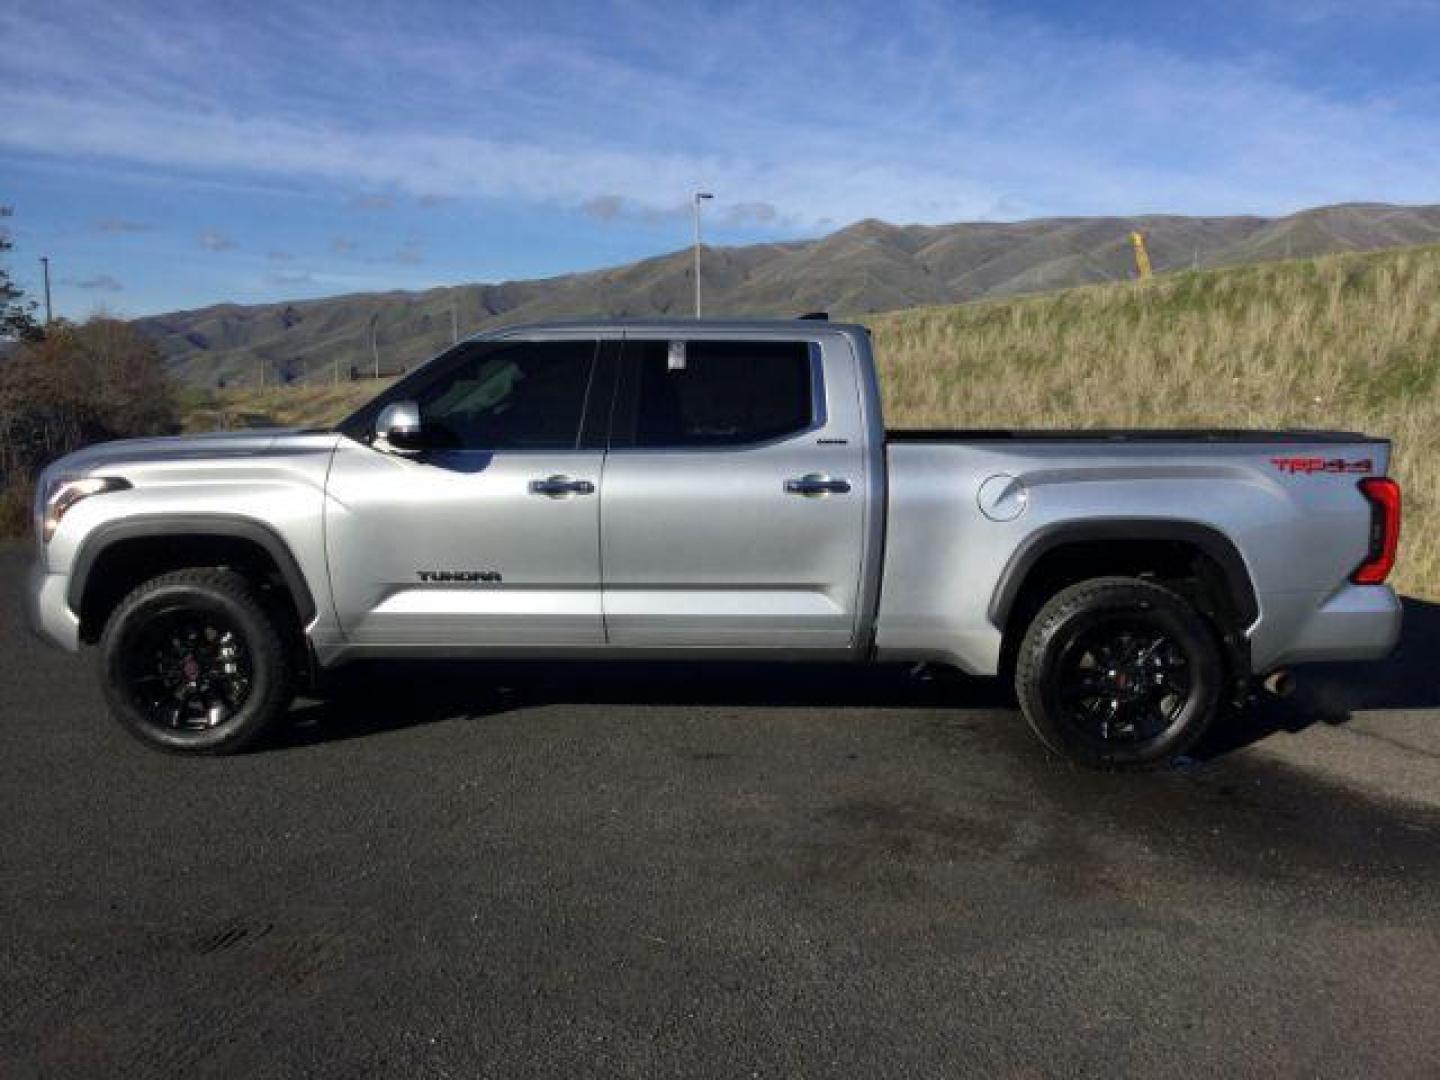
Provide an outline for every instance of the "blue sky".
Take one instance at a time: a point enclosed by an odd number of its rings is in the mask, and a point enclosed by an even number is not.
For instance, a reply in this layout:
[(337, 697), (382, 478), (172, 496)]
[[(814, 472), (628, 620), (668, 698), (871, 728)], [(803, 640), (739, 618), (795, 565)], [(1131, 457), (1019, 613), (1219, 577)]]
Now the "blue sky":
[(1440, 202), (1440, 0), (1193, 0), (1169, 3), (783, 3), (422, 3), (127, 3), (122, 0), (7, 0), (0, 11), (0, 204), (14, 205), (12, 271), (33, 289), (38, 255), (52, 256), (58, 311), (78, 318), (99, 307), (136, 315), (227, 300), (243, 302), (547, 275), (625, 262), (689, 243), (688, 193), (700, 187), (717, 194), (705, 210), (707, 242), (736, 243), (815, 236), (864, 217), (926, 222), (1132, 212), (1278, 213), (1335, 201)]

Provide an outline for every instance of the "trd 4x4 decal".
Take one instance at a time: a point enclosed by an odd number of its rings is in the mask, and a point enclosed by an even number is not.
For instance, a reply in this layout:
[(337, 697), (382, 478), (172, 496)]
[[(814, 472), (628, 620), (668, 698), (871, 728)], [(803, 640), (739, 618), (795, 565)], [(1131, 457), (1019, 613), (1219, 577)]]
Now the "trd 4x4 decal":
[(1271, 459), (1272, 464), (1281, 471), (1291, 474), (1335, 473), (1340, 474), (1368, 474), (1374, 471), (1373, 460), (1368, 458), (1349, 460), (1338, 458), (1306, 457), (1277, 457)]

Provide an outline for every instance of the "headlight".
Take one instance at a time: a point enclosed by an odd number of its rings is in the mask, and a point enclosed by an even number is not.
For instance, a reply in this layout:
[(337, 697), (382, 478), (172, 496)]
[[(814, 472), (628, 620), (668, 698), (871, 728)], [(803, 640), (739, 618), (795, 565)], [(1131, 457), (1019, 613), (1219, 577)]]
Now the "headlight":
[(60, 521), (69, 509), (84, 499), (104, 493), (128, 489), (133, 486), (126, 480), (118, 477), (77, 477), (61, 475), (52, 478), (47, 482), (43, 496), (42, 538), (46, 543), (52, 538)]

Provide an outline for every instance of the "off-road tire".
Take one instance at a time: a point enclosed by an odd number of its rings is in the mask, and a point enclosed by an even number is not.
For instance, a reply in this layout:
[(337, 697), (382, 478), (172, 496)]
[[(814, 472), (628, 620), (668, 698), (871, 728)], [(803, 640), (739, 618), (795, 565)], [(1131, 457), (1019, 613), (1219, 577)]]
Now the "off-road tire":
[[(1022, 711), (1034, 732), (1048, 748), (1081, 764), (1100, 769), (1142, 769), (1163, 766), (1191, 749), (1210, 727), (1222, 708), (1226, 683), (1226, 665), (1215, 628), (1183, 595), (1154, 582), (1126, 576), (1090, 579), (1060, 591), (1044, 605), (1027, 628), (1018, 651), (1014, 684)], [(1121, 625), (1153, 628), (1183, 656), (1182, 670), (1189, 690), (1171, 716), (1161, 713), (1162, 729), (1148, 737), (1114, 740), (1096, 736), (1075, 719), (1083, 713), (1065, 706), (1061, 696), (1066, 652), (1080, 648), (1081, 634), (1105, 636), (1105, 627)]]
[[(224, 568), (190, 568), (162, 574), (139, 585), (120, 602), (107, 620), (98, 646), (101, 683), (110, 712), (132, 735), (153, 748), (179, 754), (218, 755), (237, 753), (256, 744), (287, 712), (294, 693), (295, 665), (281, 615), (265, 602), (256, 588), (241, 574)], [(239, 642), (249, 674), (243, 699), (224, 720), (204, 729), (166, 728), (144, 704), (134, 676), (142, 651), (153, 645), (160, 621), (192, 618), (225, 626)]]

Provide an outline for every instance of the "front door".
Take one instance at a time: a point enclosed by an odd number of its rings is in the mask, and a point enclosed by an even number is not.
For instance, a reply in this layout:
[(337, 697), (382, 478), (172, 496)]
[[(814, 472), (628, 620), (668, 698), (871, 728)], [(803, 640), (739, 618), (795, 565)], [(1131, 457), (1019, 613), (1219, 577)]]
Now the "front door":
[(840, 337), (833, 345), (741, 335), (674, 340), (659, 336), (626, 340), (605, 472), (601, 530), (605, 580), (604, 609), (609, 643), (615, 646), (845, 649), (855, 644), (863, 552), (867, 479), (854, 358)]
[(358, 644), (413, 645), (444, 651), (522, 646), (590, 646), (604, 643), (600, 590), (599, 511), (603, 449), (599, 435), (586, 436), (586, 404), (598, 376), (596, 339), (468, 342), (394, 391), (419, 403), (425, 449), (413, 455), (342, 438), (333, 460), (326, 491), (326, 545), (338, 618), (347, 639)]

